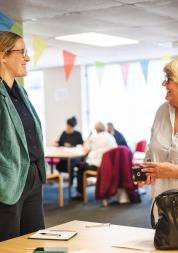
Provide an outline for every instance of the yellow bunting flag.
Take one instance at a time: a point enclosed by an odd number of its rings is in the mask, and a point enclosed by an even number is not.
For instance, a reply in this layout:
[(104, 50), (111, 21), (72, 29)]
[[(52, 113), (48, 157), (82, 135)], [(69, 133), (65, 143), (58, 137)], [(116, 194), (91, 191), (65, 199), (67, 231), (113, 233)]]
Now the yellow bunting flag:
[(33, 59), (35, 66), (41, 56), (43, 52), (48, 45), (48, 42), (40, 37), (35, 35), (32, 35), (32, 39), (33, 51)]
[(171, 55), (169, 53), (165, 53), (162, 57), (161, 60), (165, 63), (169, 62), (170, 60), (171, 62)]
[(15, 22), (11, 28), (10, 31), (15, 33), (21, 36), (23, 35), (23, 29), (22, 22)]
[(67, 82), (69, 78), (74, 64), (75, 58), (76, 60), (76, 55), (67, 51), (63, 50), (64, 67), (64, 69), (65, 75), (66, 79)]
[(16, 79), (19, 85), (20, 84), (22, 86), (24, 86), (24, 78), (22, 77), (17, 77)]

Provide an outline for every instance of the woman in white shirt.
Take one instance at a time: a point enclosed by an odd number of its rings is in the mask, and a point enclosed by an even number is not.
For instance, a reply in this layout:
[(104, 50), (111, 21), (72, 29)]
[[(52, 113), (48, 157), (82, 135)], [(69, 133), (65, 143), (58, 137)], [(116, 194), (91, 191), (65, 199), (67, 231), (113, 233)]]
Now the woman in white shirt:
[(156, 114), (154, 122), (152, 128), (151, 137), (150, 141), (146, 155), (146, 160), (152, 161), (143, 163), (151, 167), (147, 168), (141, 170), (147, 172), (147, 179), (146, 183), (148, 184), (152, 183), (153, 197), (155, 197), (162, 192), (167, 190), (172, 189), (178, 188), (178, 59), (176, 59), (166, 64), (163, 70), (165, 73), (165, 79), (162, 84), (166, 89), (166, 100), (168, 101), (161, 105)]

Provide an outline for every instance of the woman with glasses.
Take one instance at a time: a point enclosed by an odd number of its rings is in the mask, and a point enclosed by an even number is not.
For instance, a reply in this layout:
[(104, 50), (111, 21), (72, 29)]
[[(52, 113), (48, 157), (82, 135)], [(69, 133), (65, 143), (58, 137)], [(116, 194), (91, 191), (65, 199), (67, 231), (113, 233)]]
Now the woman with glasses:
[(27, 94), (23, 88), (19, 86), (15, 78), (18, 77), (23, 77), (27, 75), (26, 66), (30, 59), (25, 48), (24, 40), (19, 35), (6, 31), (0, 33), (0, 241), (6, 240), (14, 237), (35, 231), (44, 228), (44, 221), (42, 205), (42, 184), (46, 179), (42, 134), (40, 121), (33, 107), (28, 98)]
[[(145, 160), (152, 162), (144, 162), (151, 167), (143, 169), (141, 170), (147, 172), (147, 179), (146, 183), (148, 184), (152, 183), (153, 197), (155, 197), (164, 191), (171, 189), (178, 189), (178, 59), (175, 59), (170, 62), (166, 64), (163, 70), (165, 74), (165, 79), (162, 84), (166, 91), (166, 100), (168, 101), (161, 105), (156, 114), (152, 128), (151, 137), (146, 156)], [(145, 183), (143, 181), (140, 185)]]

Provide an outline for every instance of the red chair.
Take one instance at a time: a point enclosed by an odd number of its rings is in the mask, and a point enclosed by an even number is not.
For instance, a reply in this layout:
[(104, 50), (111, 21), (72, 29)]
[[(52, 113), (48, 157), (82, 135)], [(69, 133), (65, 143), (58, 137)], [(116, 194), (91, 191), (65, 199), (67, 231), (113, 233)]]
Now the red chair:
[(116, 195), (118, 188), (122, 188), (125, 189), (129, 197), (131, 202), (137, 202), (139, 197), (138, 192), (138, 187), (133, 183), (132, 178), (132, 174), (131, 170), (132, 166), (132, 153), (130, 149), (128, 147), (124, 146), (118, 146), (118, 147), (110, 150), (105, 153), (104, 153), (101, 164), (97, 171), (97, 178), (95, 194), (96, 199), (108, 199), (113, 196)]
[(145, 140), (141, 140), (143, 141), (140, 141), (136, 144), (135, 149), (135, 151), (133, 153), (133, 164), (142, 163), (144, 160), (145, 154), (147, 147), (147, 141)]
[(143, 141), (139, 141), (136, 145), (135, 150), (135, 152), (145, 152), (146, 150), (147, 145), (147, 141), (145, 140), (141, 140)]

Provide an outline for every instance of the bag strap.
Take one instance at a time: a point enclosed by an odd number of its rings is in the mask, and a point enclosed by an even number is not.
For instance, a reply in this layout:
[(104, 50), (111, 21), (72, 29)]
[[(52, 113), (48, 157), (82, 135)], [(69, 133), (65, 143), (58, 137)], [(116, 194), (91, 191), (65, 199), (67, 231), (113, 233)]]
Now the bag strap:
[(177, 232), (178, 230), (177, 217), (176, 218), (177, 212), (177, 201), (176, 203), (175, 199), (173, 199), (172, 204), (172, 214), (174, 222), (174, 225), (176, 226)]
[(151, 225), (154, 230), (156, 227), (154, 213), (153, 212), (155, 203), (156, 201), (156, 199), (155, 199), (152, 205), (151, 212)]

